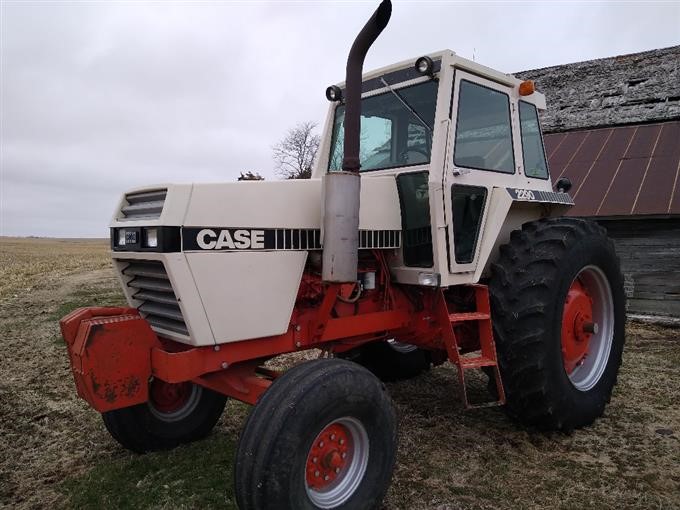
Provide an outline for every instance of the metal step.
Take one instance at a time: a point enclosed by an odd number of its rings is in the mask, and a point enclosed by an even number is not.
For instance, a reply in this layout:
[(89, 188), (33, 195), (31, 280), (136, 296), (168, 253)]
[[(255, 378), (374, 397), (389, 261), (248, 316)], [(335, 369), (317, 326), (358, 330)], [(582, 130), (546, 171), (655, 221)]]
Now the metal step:
[[(443, 340), (451, 363), (456, 364), (463, 403), (466, 409), (495, 406), (505, 404), (505, 394), (498, 366), (492, 328), (488, 287), (484, 285), (472, 285), (470, 288), (474, 289), (476, 310), (468, 312), (450, 311), (444, 294), (441, 290), (436, 307), (436, 315), (442, 331)], [(491, 367), (498, 394), (498, 401), (471, 404), (468, 399), (465, 375), (465, 371), (469, 369), (480, 369), (484, 367)], [(468, 321), (476, 322), (478, 329), (478, 342), (473, 351), (480, 351), (479, 355), (465, 357), (461, 355), (454, 329), (455, 324)]]

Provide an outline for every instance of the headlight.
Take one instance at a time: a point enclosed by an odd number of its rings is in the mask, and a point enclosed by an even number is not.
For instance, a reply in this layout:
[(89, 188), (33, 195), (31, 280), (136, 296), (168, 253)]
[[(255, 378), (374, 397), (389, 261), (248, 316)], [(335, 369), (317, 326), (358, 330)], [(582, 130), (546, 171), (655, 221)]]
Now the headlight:
[(152, 248), (158, 247), (158, 232), (157, 228), (148, 228), (144, 230), (144, 246)]
[(326, 97), (329, 101), (333, 102), (340, 101), (342, 98), (342, 91), (338, 86), (332, 85), (333, 86), (329, 86), (326, 90)]
[(111, 241), (112, 249), (118, 251), (161, 252), (181, 252), (181, 228), (176, 226), (150, 226), (148, 227), (114, 227), (111, 231)]
[(441, 277), (439, 273), (418, 273), (418, 283), (419, 285), (436, 287), (440, 286)]
[(139, 233), (139, 229), (131, 228), (122, 228), (118, 230), (117, 241), (117, 246), (125, 247), (124, 246), (136, 245), (139, 241), (140, 234)]
[(433, 72), (433, 63), (432, 59), (426, 56), (424, 56), (417, 59), (415, 65), (415, 70), (422, 75), (427, 75), (432, 76)]

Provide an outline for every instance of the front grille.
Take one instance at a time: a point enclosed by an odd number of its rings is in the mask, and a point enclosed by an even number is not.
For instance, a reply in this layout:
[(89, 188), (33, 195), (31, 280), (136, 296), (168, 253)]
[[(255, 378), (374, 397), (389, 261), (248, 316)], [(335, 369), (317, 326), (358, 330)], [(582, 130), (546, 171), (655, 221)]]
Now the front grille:
[(123, 216), (120, 221), (144, 219), (157, 219), (160, 217), (167, 194), (167, 189), (160, 189), (158, 190), (148, 191), (126, 194), (125, 199), (128, 203), (122, 207), (121, 212)]
[(143, 303), (137, 307), (141, 314), (152, 326), (188, 336), (188, 331), (181, 310), (164, 266), (162, 262), (156, 261), (139, 260), (130, 262), (123, 270), (123, 274), (133, 278), (126, 284), (133, 289), (132, 297)]

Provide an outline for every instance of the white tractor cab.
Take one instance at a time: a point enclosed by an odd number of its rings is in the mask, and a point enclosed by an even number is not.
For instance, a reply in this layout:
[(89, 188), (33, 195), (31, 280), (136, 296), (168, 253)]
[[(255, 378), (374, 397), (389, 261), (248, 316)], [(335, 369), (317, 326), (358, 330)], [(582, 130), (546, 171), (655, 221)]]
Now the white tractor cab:
[[(546, 107), (545, 97), (534, 90), (533, 84), (465, 59), (449, 49), (372, 71), (363, 76), (361, 111), (361, 191), (360, 228), (372, 229), (378, 221), (383, 229), (400, 231), (402, 240), (398, 256), (391, 260), (390, 268), (396, 281), (405, 284), (446, 286), (478, 282), (499, 246), (508, 241), (510, 232), (530, 220), (563, 213), (573, 202), (567, 193), (552, 190), (539, 122), (539, 112)], [(331, 102), (313, 178), (323, 178), (325, 173), (341, 170), (344, 108), (342, 99)], [(328, 89), (327, 98), (342, 98), (343, 83)]]
[[(392, 3), (384, 0), (357, 37), (348, 55), (346, 81), (325, 90), (331, 104), (312, 179), (150, 186), (123, 194), (111, 223), (111, 255), (129, 306), (78, 308), (60, 321), (78, 393), (101, 415), (108, 430), (122, 446), (136, 452), (166, 449), (205, 437), (218, 421), (228, 397), (255, 405), (240, 435), (234, 469), (234, 495), (241, 510), (287, 509), (376, 508), (389, 487), (397, 443), (397, 415), (382, 380), (408, 379), (447, 361), (457, 367), (459, 390), (465, 407), (506, 404), (509, 415), (532, 427), (566, 431), (589, 425), (602, 414), (616, 382), (625, 336), (625, 295), (615, 247), (601, 226), (583, 219), (558, 217), (573, 204), (566, 177), (552, 190), (538, 119), (546, 100), (532, 84), (474, 63), (446, 50), (363, 74), (361, 69), (368, 49), (388, 23)], [(308, 349), (321, 349), (326, 355), (281, 372), (264, 364), (276, 356)], [(471, 369), (486, 371), (492, 402), (469, 402), (464, 374)]]

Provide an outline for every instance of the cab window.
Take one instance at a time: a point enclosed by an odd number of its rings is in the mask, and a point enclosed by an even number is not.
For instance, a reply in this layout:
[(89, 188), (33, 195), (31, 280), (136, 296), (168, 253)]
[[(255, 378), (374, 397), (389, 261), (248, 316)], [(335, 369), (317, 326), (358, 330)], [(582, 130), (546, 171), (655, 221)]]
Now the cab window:
[(458, 167), (462, 167), (506, 173), (510, 174), (514, 173), (515, 165), (513, 150), (509, 95), (462, 79), (460, 83), (454, 156), (454, 164)]
[(397, 176), (397, 184), (399, 195), (402, 215), (403, 247), (403, 258), (405, 266), (418, 267), (433, 267), (433, 252), (429, 206), (428, 172), (416, 172), (414, 173), (402, 173)]
[(531, 177), (544, 179), (548, 179), (548, 171), (538, 117), (537, 110), (534, 105), (520, 100), (519, 105), (520, 123), (524, 164), (524, 171), (526, 176)]
[[(437, 82), (433, 80), (397, 89), (362, 99), (361, 106), (360, 137), (360, 172), (418, 165), (429, 163), (431, 155), (432, 129), (434, 124), (437, 90)], [(329, 171), (341, 171), (343, 155), (345, 105), (338, 105), (335, 112), (331, 149), (329, 160)]]

